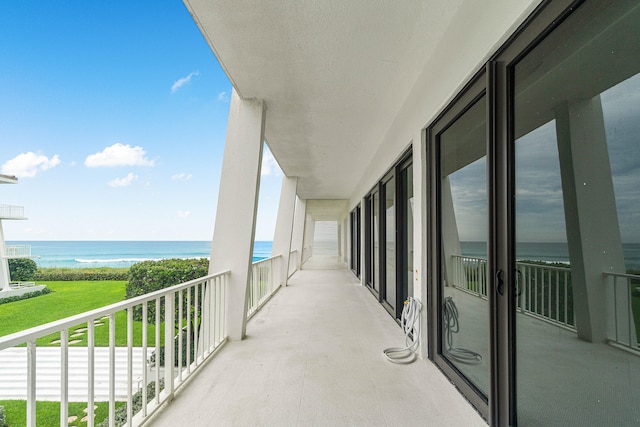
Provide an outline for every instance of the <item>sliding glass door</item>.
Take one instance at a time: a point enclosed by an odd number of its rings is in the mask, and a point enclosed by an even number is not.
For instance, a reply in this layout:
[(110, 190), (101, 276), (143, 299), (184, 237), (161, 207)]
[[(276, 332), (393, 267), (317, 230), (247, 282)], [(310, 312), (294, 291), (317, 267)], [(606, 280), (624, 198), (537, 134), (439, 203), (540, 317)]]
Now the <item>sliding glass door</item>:
[(366, 284), (391, 315), (400, 320), (404, 302), (413, 292), (413, 172), (411, 151), (390, 169), (365, 199), (365, 217), (367, 233), (365, 238), (366, 268)]
[(511, 70), (513, 92), (515, 180), (515, 253), (518, 276), (518, 295), (513, 307), (516, 321), (516, 364), (517, 421), (520, 426), (567, 425), (629, 425), (637, 423), (640, 416), (637, 400), (640, 389), (640, 359), (638, 351), (638, 327), (640, 323), (640, 244), (640, 19), (640, 2), (617, 2), (586, 3), (517, 61)]
[(431, 218), (435, 227), (432, 231), (432, 264), (439, 267), (432, 270), (430, 292), (432, 358), (481, 411), (486, 415), (490, 384), (490, 351), (489, 347), (490, 315), (490, 284), (487, 265), (488, 246), (487, 115), (487, 100), (484, 94), (484, 81), (479, 77), (462, 99), (448, 111), (443, 116), (431, 130), (431, 184), (435, 198), (432, 202)]
[(546, 426), (551, 425), (633, 425), (640, 419), (637, 397), (640, 392), (640, 180), (640, 4), (636, 1), (545, 1), (427, 129), (428, 262), (433, 266), (429, 274), (428, 291), (430, 328), (429, 355), (492, 425)]

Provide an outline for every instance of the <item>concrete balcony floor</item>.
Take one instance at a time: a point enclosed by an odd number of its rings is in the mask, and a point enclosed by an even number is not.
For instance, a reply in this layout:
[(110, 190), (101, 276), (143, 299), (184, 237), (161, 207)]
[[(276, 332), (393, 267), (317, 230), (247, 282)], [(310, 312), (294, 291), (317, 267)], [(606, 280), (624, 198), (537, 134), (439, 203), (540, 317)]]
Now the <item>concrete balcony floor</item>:
[(409, 365), (399, 365), (388, 362), (381, 353), (383, 348), (403, 345), (404, 338), (400, 328), (365, 287), (361, 287), (349, 270), (315, 270), (311, 268), (324, 262), (307, 264), (290, 279), (288, 287), (282, 289), (248, 322), (246, 340), (228, 343), (150, 424), (154, 426), (208, 426), (212, 425), (255, 426), (326, 426), (349, 425), (384, 426), (406, 425), (433, 426), (486, 426), (485, 422), (437, 368), (429, 361), (419, 360)]

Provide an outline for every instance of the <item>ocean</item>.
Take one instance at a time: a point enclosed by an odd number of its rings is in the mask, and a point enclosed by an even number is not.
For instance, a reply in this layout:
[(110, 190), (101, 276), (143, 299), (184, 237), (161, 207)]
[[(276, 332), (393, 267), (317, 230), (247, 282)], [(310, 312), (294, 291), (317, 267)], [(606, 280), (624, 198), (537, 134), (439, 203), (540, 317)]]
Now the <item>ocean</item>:
[[(31, 245), (31, 252), (38, 267), (56, 267), (77, 268), (100, 267), (128, 267), (137, 262), (148, 260), (157, 260), (169, 258), (192, 258), (209, 257), (211, 242), (207, 241), (10, 241), (7, 245)], [(564, 263), (569, 264), (567, 243), (538, 243), (522, 242), (517, 244), (517, 259)], [(640, 244), (630, 244), (624, 243), (623, 248), (627, 270), (640, 270)], [(482, 258), (486, 258), (486, 242), (460, 242), (463, 255)], [(254, 246), (253, 261), (271, 257), (272, 241), (256, 241)], [(337, 254), (337, 246), (328, 248), (319, 247), (319, 252), (333, 255)]]
[[(519, 242), (516, 247), (516, 256), (518, 260), (540, 261), (569, 264), (569, 256), (567, 243)], [(640, 244), (636, 243), (623, 243), (623, 248), (626, 270), (640, 270)], [(461, 242), (461, 250), (463, 255), (473, 257), (486, 258), (486, 242)]]
[[(34, 261), (40, 267), (84, 268), (103, 267), (128, 267), (137, 262), (173, 258), (180, 258), (184, 259), (210, 257), (211, 241), (6, 241), (7, 245), (30, 245)], [(253, 262), (271, 257), (272, 241), (256, 241), (254, 245)]]

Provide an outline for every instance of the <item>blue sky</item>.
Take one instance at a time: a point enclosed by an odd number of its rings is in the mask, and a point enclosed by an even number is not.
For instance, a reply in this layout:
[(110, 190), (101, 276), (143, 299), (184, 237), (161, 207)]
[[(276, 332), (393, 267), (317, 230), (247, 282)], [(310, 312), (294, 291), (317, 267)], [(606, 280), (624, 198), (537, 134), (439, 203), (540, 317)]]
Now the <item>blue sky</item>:
[[(0, 203), (24, 206), (29, 221), (4, 221), (6, 240), (210, 240), (213, 232), (231, 86), (182, 2), (165, 0), (156, 2), (82, 2), (74, 1), (0, 2), (0, 172), (19, 176), (19, 184), (1, 186)], [(268, 151), (265, 155), (256, 240), (272, 240), (282, 174)]]

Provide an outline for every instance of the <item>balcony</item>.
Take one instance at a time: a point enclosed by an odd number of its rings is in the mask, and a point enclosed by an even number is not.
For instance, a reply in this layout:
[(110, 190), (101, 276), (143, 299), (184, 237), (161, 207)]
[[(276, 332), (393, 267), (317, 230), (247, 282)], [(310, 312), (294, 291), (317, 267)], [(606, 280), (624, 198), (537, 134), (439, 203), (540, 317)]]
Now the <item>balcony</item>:
[[(431, 362), (420, 360), (410, 365), (398, 365), (388, 362), (381, 353), (383, 348), (404, 344), (402, 331), (384, 309), (348, 270), (317, 270), (303, 269), (292, 276), (287, 287), (280, 290), (267, 305), (252, 318), (247, 327), (247, 338), (239, 342), (230, 342), (170, 405), (152, 421), (151, 426), (200, 425), (425, 425), (451, 425), (478, 426), (487, 425), (484, 421)], [(302, 268), (314, 265), (336, 265), (335, 260), (314, 258)]]
[(21, 258), (31, 258), (31, 245), (10, 245), (5, 247), (5, 253), (4, 258), (10, 259)]
[[(397, 423), (419, 424), (426, 420), (437, 425), (486, 425), (484, 421), (431, 362), (420, 360), (410, 365), (393, 365), (382, 356), (382, 348), (403, 345), (404, 337), (398, 325), (343, 265), (341, 269), (295, 271), (284, 289), (274, 282), (281, 257), (277, 256), (253, 265), (247, 312), (253, 314), (247, 326), (247, 338), (241, 341), (226, 342), (224, 317), (227, 271), (26, 331), (0, 338), (0, 356), (11, 353), (12, 364), (0, 363), (0, 376), (3, 387), (14, 387), (27, 402), (26, 425), (35, 425), (36, 401), (45, 400), (62, 401), (60, 425), (66, 425), (67, 402), (81, 400), (89, 409), (89, 426), (93, 425), (91, 408), (100, 401), (108, 402), (110, 414), (115, 414), (117, 402), (133, 402), (135, 392), (142, 393), (143, 409), (126, 412), (131, 424), (170, 425), (299, 425), (318, 424), (385, 425)], [(49, 339), (52, 333), (59, 335), (62, 347), (36, 347), (36, 340)], [(336, 259), (321, 260), (314, 257), (304, 267), (340, 267)], [(97, 334), (107, 332), (109, 339), (108, 347), (94, 346)], [(73, 336), (84, 328), (87, 344), (73, 344)], [(133, 316), (141, 308), (143, 319), (141, 330), (134, 328)], [(178, 332), (176, 336), (163, 326), (173, 318)], [(158, 369), (151, 354), (163, 354), (165, 361)], [(119, 328), (124, 328), (125, 343), (118, 343)], [(162, 307), (147, 316), (149, 307)], [(22, 361), (16, 364), (16, 353), (21, 355)], [(140, 369), (140, 363), (147, 364), (147, 369)], [(46, 357), (54, 361), (47, 366)], [(174, 365), (172, 372), (164, 367)]]
[(20, 206), (17, 206), (0, 204), (0, 220), (2, 219), (19, 220), (23, 220), (27, 218), (24, 215), (24, 207)]

